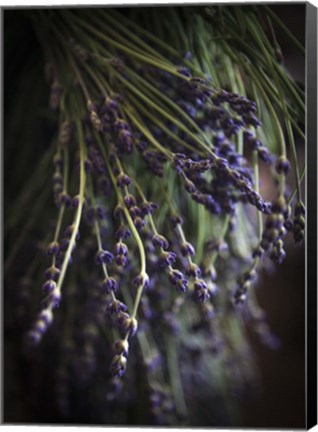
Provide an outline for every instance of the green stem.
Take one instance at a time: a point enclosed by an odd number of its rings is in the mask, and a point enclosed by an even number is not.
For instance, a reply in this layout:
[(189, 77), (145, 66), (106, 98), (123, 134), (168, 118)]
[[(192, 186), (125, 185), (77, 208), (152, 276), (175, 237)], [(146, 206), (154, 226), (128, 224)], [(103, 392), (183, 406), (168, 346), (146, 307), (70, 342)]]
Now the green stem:
[[(254, 28), (253, 23), (250, 22), (251, 30), (261, 49), (261, 50), (266, 58), (273, 75), (279, 93), (284, 115), (285, 123), (290, 144), (293, 158), (293, 162), (295, 174), (297, 188), (298, 200), (301, 201), (301, 194), (299, 176), (299, 172), (298, 165), (297, 156), (293, 134), (287, 111), (285, 100), (279, 81), (277, 76), (270, 56), (267, 50), (264, 46), (262, 41), (256, 28)], [(284, 148), (284, 152), (282, 149), (281, 154), (282, 156), (286, 156), (286, 151)]]
[(186, 126), (178, 120), (170, 115), (168, 112), (161, 108), (156, 104), (154, 103), (137, 89), (130, 83), (119, 74), (115, 72), (117, 76), (123, 83), (125, 85), (131, 90), (138, 96), (166, 118), (176, 125), (182, 130), (190, 136), (196, 143), (207, 151), (211, 154), (214, 155), (213, 151), (202, 142), (198, 137), (188, 130)]
[(276, 23), (285, 33), (287, 36), (301, 53), (304, 57), (306, 53), (304, 48), (301, 43), (297, 40), (293, 34), (283, 22), (273, 11), (270, 6), (265, 5), (262, 7), (264, 7), (266, 11)]
[(85, 151), (84, 142), (81, 125), (79, 119), (77, 122), (78, 139), (79, 141), (80, 163), (80, 183), (78, 199), (79, 199), (78, 205), (73, 223), (74, 227), (72, 233), (63, 261), (60, 274), (57, 283), (57, 291), (60, 292), (63, 283), (67, 268), (69, 264), (69, 260), (74, 246), (76, 242), (76, 235), (77, 235), (81, 219), (82, 211), (84, 202), (84, 198), (86, 179), (86, 175), (84, 165), (85, 155)]
[(179, 136), (174, 133), (159, 120), (156, 116), (151, 113), (151, 111), (146, 108), (133, 97), (129, 96), (135, 107), (138, 107), (139, 110), (142, 111), (145, 116), (152, 120), (154, 124), (158, 125), (159, 128), (163, 131), (169, 136), (184, 147), (190, 150), (190, 151), (198, 153), (197, 150), (190, 145), (185, 141), (180, 138)]
[[(295, 197), (297, 193), (297, 186), (296, 186), (290, 196), (288, 200), (288, 204), (289, 206)], [(300, 174), (300, 179), (299, 177), (300, 183), (302, 182), (306, 172), (306, 167), (307, 169), (306, 165), (305, 165), (301, 173)]]
[(181, 378), (177, 352), (177, 344), (173, 336), (169, 335), (166, 338), (167, 355), (168, 367), (170, 377), (172, 393), (176, 404), (176, 409), (179, 415), (186, 416), (187, 410), (184, 392)]
[(86, 22), (74, 16), (74, 18), (80, 25), (88, 30), (92, 33), (109, 43), (111, 45), (128, 54), (133, 57), (137, 58), (145, 63), (150, 64), (160, 69), (165, 70), (175, 76), (184, 80), (189, 80), (185, 76), (177, 72), (172, 66), (163, 64), (157, 61), (131, 49), (107, 36), (103, 33), (97, 30)]
[(167, 105), (174, 109), (179, 116), (184, 118), (195, 130), (203, 136), (204, 135), (198, 125), (194, 122), (192, 118), (188, 115), (170, 98), (160, 91), (154, 86), (132, 70), (127, 67), (128, 73), (138, 81), (140, 82), (143, 88), (147, 88), (155, 95), (159, 98)]
[(160, 143), (156, 140), (148, 129), (137, 119), (136, 115), (131, 112), (131, 109), (124, 109), (124, 110), (133, 122), (138, 128), (153, 145), (157, 148), (171, 160), (173, 159), (173, 153), (169, 150), (160, 145)]

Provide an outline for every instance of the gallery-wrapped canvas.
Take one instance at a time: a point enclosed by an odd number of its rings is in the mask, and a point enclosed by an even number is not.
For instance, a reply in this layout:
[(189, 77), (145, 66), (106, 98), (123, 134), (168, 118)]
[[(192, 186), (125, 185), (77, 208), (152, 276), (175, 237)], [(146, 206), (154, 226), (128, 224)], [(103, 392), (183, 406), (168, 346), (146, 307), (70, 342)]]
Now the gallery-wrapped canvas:
[(230, 428), (307, 428), (316, 423), (316, 185), (316, 117), (317, 30), (316, 9), (308, 3), (270, 3), (142, 6), (3, 8), (3, 170), (4, 174), (3, 337), (4, 423), (25, 424)]

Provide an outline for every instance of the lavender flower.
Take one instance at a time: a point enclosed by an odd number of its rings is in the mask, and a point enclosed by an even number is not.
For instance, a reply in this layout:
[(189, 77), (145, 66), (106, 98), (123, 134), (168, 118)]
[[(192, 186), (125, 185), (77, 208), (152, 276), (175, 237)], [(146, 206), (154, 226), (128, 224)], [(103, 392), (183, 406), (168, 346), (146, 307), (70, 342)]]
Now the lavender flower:
[[(206, 397), (214, 402), (210, 416), (235, 411), (224, 409), (224, 377), (228, 375), (226, 391), (230, 404), (237, 403), (236, 391), (254, 383), (253, 357), (245, 334), (245, 324), (249, 319), (262, 342), (275, 346), (275, 339), (252, 294), (261, 275), (260, 269), (269, 262), (276, 270), (286, 257), (285, 242), (291, 234), (298, 245), (305, 237), (305, 208), (302, 201), (297, 163), (287, 161), (286, 140), (292, 155), (297, 154), (290, 128), (303, 123), (301, 89), (277, 62), (271, 36), (262, 27), (273, 19), (265, 7), (250, 14), (247, 10), (207, 6), (201, 12), (176, 9), (156, 17), (155, 27), (147, 9), (140, 10), (133, 21), (130, 9), (121, 10), (29, 12), (33, 26), (41, 16), (41, 24), (34, 33), (40, 39), (50, 63), (48, 73), (51, 109), (57, 111), (50, 119), (49, 132), (54, 138), (39, 149), (39, 156), (33, 161), (26, 143), (22, 157), (27, 168), (39, 160), (34, 176), (46, 185), (47, 175), (51, 176), (55, 209), (42, 197), (38, 183), (31, 176), (22, 192), (12, 185), (17, 201), (8, 207), (8, 237), (14, 246), (7, 262), (22, 263), (28, 280), (36, 285), (41, 263), (17, 241), (17, 233), (23, 233), (26, 245), (42, 252), (45, 267), (40, 311), (29, 328), (27, 341), (37, 345), (47, 331), (48, 352), (54, 361), (48, 363), (48, 372), (56, 364), (59, 371), (57, 405), (70, 416), (83, 405), (94, 419), (96, 412), (93, 405), (102, 399), (104, 404), (102, 419), (108, 421), (110, 411), (119, 416), (122, 407), (138, 406), (138, 397), (143, 394), (143, 422), (166, 425), (191, 425), (192, 411), (198, 402), (196, 389), (200, 389), (200, 408)], [(33, 236), (46, 232), (49, 238), (45, 244), (34, 245)], [(273, 202), (264, 199), (265, 188), (275, 188)], [(28, 322), (28, 305), (16, 315)], [(289, 183), (295, 173), (297, 189), (292, 192)], [(14, 142), (8, 159), (17, 154)], [(196, 47), (194, 54), (188, 51), (188, 46)], [(43, 57), (37, 52), (36, 63)], [(35, 206), (38, 197), (42, 208)]]

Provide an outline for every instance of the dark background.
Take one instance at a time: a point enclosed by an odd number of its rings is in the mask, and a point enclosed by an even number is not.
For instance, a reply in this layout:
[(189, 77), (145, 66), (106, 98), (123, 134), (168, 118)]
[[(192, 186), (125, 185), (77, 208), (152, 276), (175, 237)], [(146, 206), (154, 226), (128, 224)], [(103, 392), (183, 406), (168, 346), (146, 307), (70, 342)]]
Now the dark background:
[[(244, 400), (242, 406), (243, 415), (241, 427), (305, 428), (305, 292), (304, 251), (302, 247), (296, 249), (292, 244), (287, 251), (287, 259), (277, 274), (263, 276), (257, 292), (260, 304), (267, 312), (270, 326), (282, 341), (282, 348), (275, 352), (263, 346), (250, 330), (249, 334), (261, 374), (263, 391), (256, 397)], [(21, 329), (8, 318), (8, 314), (4, 312), (4, 345), (3, 349), (4, 403), (4, 422), (23, 423), (39, 421), (38, 407), (29, 403), (25, 376), (27, 372), (21, 351)], [(6, 129), (7, 115), (12, 107), (12, 97), (17, 91), (16, 85), (20, 70), (38, 54), (40, 48), (30, 25), (23, 12), (16, 10), (6, 10), (4, 14), (4, 124)], [(297, 38), (304, 44), (305, 40), (305, 3), (299, 4), (272, 5), (273, 9), (283, 20)], [(293, 75), (300, 83), (304, 84), (304, 60), (278, 31), (277, 35), (284, 55), (285, 64)], [(13, 200), (23, 181), (13, 174), (9, 165), (4, 165), (4, 201), (5, 205)], [(49, 408), (49, 401), (44, 394), (42, 404), (47, 410), (47, 418), (54, 414)], [(4, 147), (4, 161), (9, 150)], [(49, 377), (43, 377), (49, 386), (50, 381)], [(9, 243), (5, 242), (5, 254)], [(43, 98), (48, 98), (44, 91)], [(39, 135), (46, 133), (40, 130)]]

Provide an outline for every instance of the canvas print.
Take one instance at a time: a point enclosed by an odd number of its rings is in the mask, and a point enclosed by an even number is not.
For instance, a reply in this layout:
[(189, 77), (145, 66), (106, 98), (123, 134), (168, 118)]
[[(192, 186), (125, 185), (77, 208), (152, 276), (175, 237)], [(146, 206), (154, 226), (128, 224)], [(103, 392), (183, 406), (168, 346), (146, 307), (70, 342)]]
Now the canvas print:
[(112, 425), (132, 426), (305, 428), (305, 270), (304, 249), (306, 209), (305, 86), (305, 3), (284, 4), (215, 4), (172, 6), (6, 8), (3, 12), (4, 73), (4, 255), (3, 326), (4, 422), (17, 424)]

